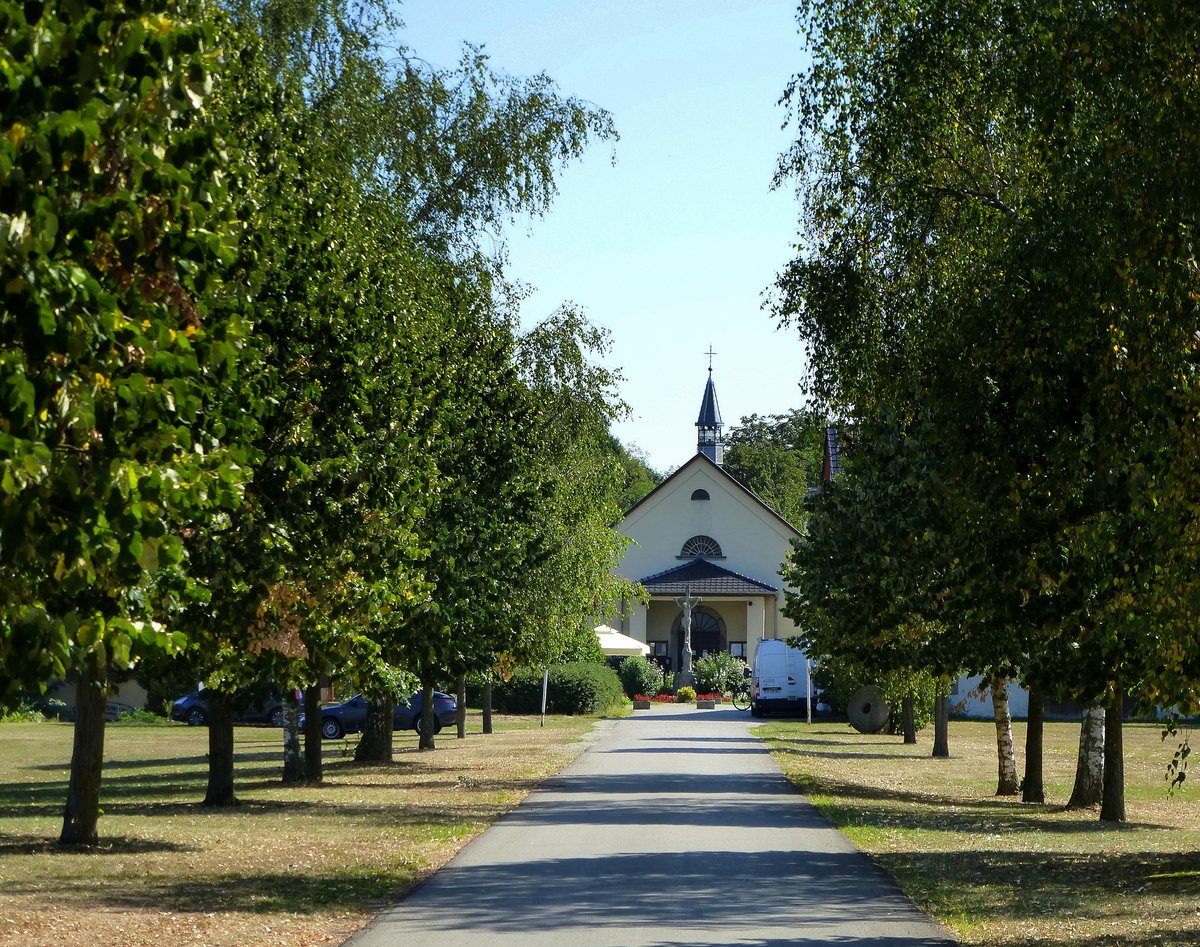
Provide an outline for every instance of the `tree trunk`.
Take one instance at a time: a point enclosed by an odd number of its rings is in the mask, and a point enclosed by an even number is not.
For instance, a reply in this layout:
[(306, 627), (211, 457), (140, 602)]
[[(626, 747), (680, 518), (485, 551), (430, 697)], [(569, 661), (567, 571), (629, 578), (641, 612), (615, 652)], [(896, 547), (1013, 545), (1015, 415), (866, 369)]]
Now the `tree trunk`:
[(1105, 711), (1097, 701), (1084, 705), (1080, 736), (1076, 772), (1073, 790), (1067, 805), (1068, 809), (1089, 807), (1099, 804), (1103, 797), (1104, 753), (1105, 741)]
[(382, 699), (369, 701), (364, 731), (356, 749), (355, 758), (356, 762), (391, 763), (393, 756), (394, 699), (389, 695)]
[(482, 721), (482, 731), (485, 735), (493, 733), (492, 715), (492, 679), (490, 674), (485, 677), (483, 696)]
[(466, 736), (466, 725), (467, 707), (466, 709), (467, 678), (465, 674), (461, 674), (458, 679), (456, 701), (457, 699), (457, 737), (463, 740)]
[(1110, 822), (1126, 822), (1124, 790), (1123, 741), (1122, 721), (1124, 706), (1124, 695), (1119, 683), (1114, 683), (1112, 698), (1105, 711), (1103, 795), (1099, 820)]
[(914, 716), (914, 698), (912, 694), (907, 694), (903, 697), (902, 704), (903, 728), (903, 740), (904, 744), (916, 744), (917, 740)]
[(321, 693), (319, 684), (314, 684), (304, 689), (304, 710), (305, 718), (303, 730), (303, 752), (305, 775), (306, 780), (311, 783), (320, 783), (323, 779), (323, 758), (320, 704)]
[(432, 683), (424, 683), (422, 691), (421, 730), (419, 741), (419, 750), (432, 750), (436, 748), (434, 736), (436, 725), (434, 712), (433, 687)]
[(59, 842), (64, 845), (92, 847), (98, 844), (99, 797), (103, 763), (106, 699), (104, 683), (88, 661), (88, 666), (80, 672), (76, 685), (76, 714), (69, 784), (63, 815), (63, 823)]
[(1029, 702), (1025, 754), (1025, 773), (1022, 785), (1022, 801), (1028, 803), (1045, 803), (1043, 774), (1044, 728), (1044, 693), (1034, 686), (1029, 692)]
[(1011, 716), (1007, 691), (1007, 680), (998, 674), (991, 679), (991, 692), (995, 722), (998, 758), (998, 779), (996, 795), (1000, 796), (1015, 795), (1020, 792), (1020, 788), (1016, 765)]
[(230, 695), (210, 690), (208, 694), (208, 783), (205, 797), (202, 804), (209, 807), (231, 807), (239, 804), (234, 788), (234, 736), (233, 715)]
[(284, 695), (283, 705), (284, 715), (283, 737), (284, 743), (284, 761), (282, 781), (285, 784), (295, 784), (304, 782), (306, 777), (304, 757), (301, 743), (299, 722), (300, 706), (293, 689)]
[(932, 757), (937, 758), (948, 758), (950, 755), (948, 743), (949, 701), (949, 695), (939, 695), (935, 702), (935, 730)]

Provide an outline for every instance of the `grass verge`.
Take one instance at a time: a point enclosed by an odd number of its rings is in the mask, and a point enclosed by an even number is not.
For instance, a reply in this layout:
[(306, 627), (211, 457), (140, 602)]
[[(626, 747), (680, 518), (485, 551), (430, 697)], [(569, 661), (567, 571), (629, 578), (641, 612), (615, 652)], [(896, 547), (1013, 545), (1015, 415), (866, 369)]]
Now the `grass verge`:
[[(1047, 724), (1045, 762), (1046, 805), (1024, 805), (1016, 798), (995, 798), (997, 771), (994, 724), (955, 721), (951, 726), (951, 760), (932, 760), (932, 732), (923, 733), (917, 746), (904, 746), (899, 737), (859, 735), (844, 724), (778, 723), (758, 729), (788, 777), (839, 829), (894, 876), (911, 898), (958, 935), (964, 944), (1081, 947), (1200, 944), (1200, 805), (1194, 789), (1168, 799), (1163, 773), (1174, 746), (1164, 746), (1157, 726), (1134, 723), (1125, 729), (1127, 823), (1119, 826), (1100, 824), (1097, 810), (1065, 811), (1074, 776), (1078, 724)], [(1024, 746), (1024, 724), (1013, 725), (1019, 748)]]
[(415, 734), (396, 732), (396, 753), (390, 766), (364, 766), (352, 762), (355, 739), (325, 742), (325, 782), (319, 786), (283, 787), (281, 738), (275, 729), (236, 728), (238, 808), (208, 811), (200, 806), (207, 779), (207, 731), (203, 728), (110, 725), (107, 730), (99, 849), (82, 854), (57, 847), (71, 751), (72, 726), (56, 722), (0, 724), (0, 946), (120, 944), (124, 947), (257, 944), (266, 947), (339, 943), (404, 890), (445, 863), (456, 851), (577, 755), (596, 718), (548, 717), (544, 729), (535, 718), (497, 717), (495, 734), (482, 736), (476, 714), (464, 741), (444, 730), (433, 753), (417, 751)]

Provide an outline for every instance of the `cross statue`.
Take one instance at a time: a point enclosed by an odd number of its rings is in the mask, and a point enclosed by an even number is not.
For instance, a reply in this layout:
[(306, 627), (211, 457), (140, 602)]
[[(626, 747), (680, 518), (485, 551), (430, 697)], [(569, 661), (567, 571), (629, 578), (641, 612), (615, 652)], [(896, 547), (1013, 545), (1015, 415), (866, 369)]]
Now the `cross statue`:
[(713, 350), (711, 343), (709, 349), (705, 354), (709, 356), (709, 364), (708, 369), (711, 374), (712, 371), (712, 359), (715, 354), (719, 354)]
[(685, 595), (674, 599), (675, 603), (683, 609), (683, 619), (682, 628), (684, 633), (683, 648), (681, 659), (681, 672), (686, 675), (690, 675), (692, 671), (692, 657), (693, 653), (691, 645), (692, 609), (703, 600), (698, 596), (692, 596), (690, 592), (690, 586), (685, 586)]

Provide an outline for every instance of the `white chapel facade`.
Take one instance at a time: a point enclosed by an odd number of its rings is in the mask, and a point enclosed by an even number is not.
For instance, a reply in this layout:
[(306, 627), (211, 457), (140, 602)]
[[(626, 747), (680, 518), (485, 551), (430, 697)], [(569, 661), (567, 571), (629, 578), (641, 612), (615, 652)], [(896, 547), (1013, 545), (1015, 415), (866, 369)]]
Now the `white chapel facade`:
[(650, 596), (647, 604), (624, 607), (619, 630), (649, 646), (651, 657), (672, 671), (680, 670), (683, 644), (683, 609), (675, 600), (689, 594), (702, 600), (692, 613), (692, 648), (696, 659), (715, 650), (727, 651), (752, 663), (758, 642), (764, 638), (785, 638), (798, 633), (795, 625), (782, 614), (784, 595), (780, 568), (798, 530), (723, 469), (722, 423), (710, 370), (697, 423), (697, 454), (626, 512), (616, 529), (632, 540), (617, 571), (622, 576), (640, 582)]

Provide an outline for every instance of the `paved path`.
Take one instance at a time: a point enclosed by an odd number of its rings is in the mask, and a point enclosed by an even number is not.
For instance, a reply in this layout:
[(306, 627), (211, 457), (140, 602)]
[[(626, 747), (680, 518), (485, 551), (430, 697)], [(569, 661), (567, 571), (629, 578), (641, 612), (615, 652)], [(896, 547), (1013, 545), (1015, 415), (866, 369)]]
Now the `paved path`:
[(762, 744), (748, 733), (749, 716), (731, 708), (705, 712), (667, 705), (604, 724), (593, 745), (566, 770), (463, 849), (451, 862), (346, 943), (346, 947), (541, 945), (753, 945), (764, 946), (835, 944), (844, 947), (908, 947), (954, 944), (946, 932), (904, 898), (889, 877), (833, 830), (804, 798), (796, 794)]

